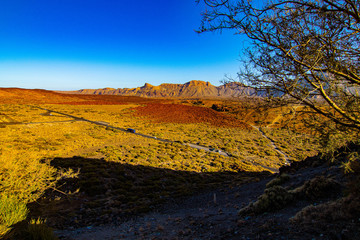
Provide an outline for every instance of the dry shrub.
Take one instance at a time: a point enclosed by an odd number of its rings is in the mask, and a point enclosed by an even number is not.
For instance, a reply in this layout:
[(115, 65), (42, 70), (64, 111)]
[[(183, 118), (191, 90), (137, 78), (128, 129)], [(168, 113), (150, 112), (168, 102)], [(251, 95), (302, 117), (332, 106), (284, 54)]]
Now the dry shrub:
[(272, 211), (276, 210), (281, 209), (294, 200), (294, 194), (279, 185), (289, 180), (290, 176), (287, 174), (281, 174), (276, 177), (270, 181), (266, 184), (266, 188), (264, 192), (258, 199), (256, 202), (252, 202), (247, 206), (239, 211), (239, 215), (252, 214), (259, 214), (268, 211)]
[(306, 223), (310, 223), (314, 221), (321, 220), (329, 222), (332, 222), (341, 220), (345, 220), (349, 221), (352, 219), (358, 220), (358, 218), (360, 215), (360, 197), (352, 195), (348, 196), (340, 199), (315, 206), (311, 205), (304, 208), (294, 216), (291, 220), (292, 222), (301, 223), (301, 222)]
[(278, 185), (289, 179), (289, 175), (283, 174), (274, 179), (267, 184), (267, 187), (262, 195), (258, 198), (256, 202), (252, 202), (247, 206), (239, 211), (239, 215), (249, 214), (253, 213), (258, 214), (268, 211), (272, 211), (284, 208), (288, 204), (298, 198), (302, 198), (315, 199), (327, 197), (339, 193), (341, 189), (339, 183), (331, 178), (326, 178), (322, 176), (314, 178), (306, 182), (300, 187), (294, 190), (289, 191)]
[(261, 195), (256, 202), (252, 202), (247, 206), (239, 211), (239, 215), (249, 214), (253, 213), (258, 214), (268, 211), (272, 211), (276, 210), (281, 209), (291, 202), (292, 202), (294, 198), (293, 195), (284, 188), (280, 186), (275, 186), (265, 189), (264, 194)]
[(298, 197), (302, 198), (303, 197), (310, 199), (315, 199), (329, 197), (333, 195), (339, 194), (341, 190), (341, 186), (340, 183), (331, 178), (327, 178), (323, 176), (318, 176), (306, 182), (301, 186), (295, 190), (291, 191), (293, 193)]
[(12, 195), (21, 201), (27, 203), (36, 200), (52, 183), (56, 178), (56, 170), (51, 167), (47, 164), (41, 163), (36, 153), (30, 152), (20, 152), (15, 156), (11, 156), (4, 153), (0, 159), (0, 191), (8, 195)]
[(280, 185), (284, 183), (290, 179), (290, 176), (287, 174), (282, 174), (280, 175), (279, 175), (275, 178), (270, 181), (266, 184), (266, 188), (272, 187), (273, 186)]

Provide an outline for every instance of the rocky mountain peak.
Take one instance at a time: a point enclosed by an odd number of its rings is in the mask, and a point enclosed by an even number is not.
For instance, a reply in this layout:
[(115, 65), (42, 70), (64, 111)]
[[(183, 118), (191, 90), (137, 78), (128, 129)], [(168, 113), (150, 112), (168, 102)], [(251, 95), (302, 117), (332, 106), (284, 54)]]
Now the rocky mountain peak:
[(146, 82), (142, 88), (153, 88), (154, 86), (148, 83), (147, 84)]
[(193, 80), (184, 84), (185, 85), (189, 87), (196, 86), (213, 86), (208, 82), (207, 82), (199, 80)]

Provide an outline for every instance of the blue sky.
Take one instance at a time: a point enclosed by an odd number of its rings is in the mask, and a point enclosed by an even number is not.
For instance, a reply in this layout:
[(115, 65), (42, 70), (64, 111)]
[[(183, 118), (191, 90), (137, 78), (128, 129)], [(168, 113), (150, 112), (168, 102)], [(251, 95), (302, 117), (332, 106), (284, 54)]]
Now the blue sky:
[(200, 13), (205, 10), (205, 6), (196, 4), (194, 0), (155, 0), (149, 1), (109, 0), (0, 0), (0, 87), (39, 88), (53, 90), (73, 90), (85, 88), (100, 88), (109, 87), (118, 88), (142, 86), (146, 82), (155, 85), (163, 83), (184, 83), (194, 79), (208, 81), (215, 85), (219, 85), (225, 74), (235, 76), (240, 64), (238, 60), (245, 43), (243, 38), (230, 32), (198, 34), (194, 32), (200, 24)]

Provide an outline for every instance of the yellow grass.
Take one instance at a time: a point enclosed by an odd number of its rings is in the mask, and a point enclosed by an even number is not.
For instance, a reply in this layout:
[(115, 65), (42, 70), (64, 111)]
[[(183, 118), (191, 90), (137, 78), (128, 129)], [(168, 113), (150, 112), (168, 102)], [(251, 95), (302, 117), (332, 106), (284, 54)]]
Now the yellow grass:
[[(22, 204), (34, 201), (40, 197), (46, 189), (54, 187), (57, 180), (66, 176), (73, 176), (72, 172), (58, 172), (50, 166), (49, 161), (55, 157), (67, 157), (77, 155), (89, 157), (104, 157), (106, 161), (111, 161), (135, 165), (139, 165), (183, 171), (201, 172), (242, 171), (264, 171), (262, 167), (252, 164), (252, 162), (272, 167), (279, 167), (284, 163), (284, 159), (270, 146), (270, 141), (262, 137), (258, 131), (243, 130), (235, 128), (222, 128), (201, 124), (176, 124), (170, 123), (162, 124), (136, 117), (132, 113), (137, 104), (127, 105), (41, 105), (42, 108), (46, 108), (95, 121), (107, 122), (111, 125), (123, 128), (134, 128), (138, 132), (175, 141), (195, 143), (232, 153), (235, 157), (231, 158), (191, 148), (178, 143), (165, 143), (82, 121), (76, 121), (72, 118), (57, 114), (50, 114), (46, 111), (32, 106), (15, 105), (0, 105), (0, 153), (0, 192), (5, 195), (18, 200)], [(291, 148), (287, 145), (282, 146), (284, 151), (290, 150), (286, 153), (295, 158), (303, 158), (296, 151), (300, 151), (306, 146), (311, 152), (317, 149), (311, 149), (308, 141), (291, 141)], [(284, 139), (277, 137), (277, 132), (282, 136), (287, 133), (273, 129), (268, 133), (280, 141)], [(0, 218), (0, 228), (4, 232), (8, 231), (10, 225)], [(6, 125), (10, 123), (20, 123), (29, 124), (17, 125)]]

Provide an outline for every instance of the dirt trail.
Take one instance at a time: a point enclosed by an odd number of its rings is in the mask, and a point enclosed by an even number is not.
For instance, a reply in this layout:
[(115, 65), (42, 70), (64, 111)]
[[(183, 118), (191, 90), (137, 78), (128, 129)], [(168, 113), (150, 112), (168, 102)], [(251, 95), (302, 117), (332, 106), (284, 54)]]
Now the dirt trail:
[(271, 143), (271, 147), (273, 147), (275, 151), (276, 151), (282, 156), (285, 161), (286, 166), (287, 165), (290, 164), (290, 158), (276, 146), (275, 142), (264, 133), (261, 129), (262, 128), (257, 127), (253, 125), (251, 125), (253, 128), (260, 132), (260, 133), (264, 138), (268, 139)]

